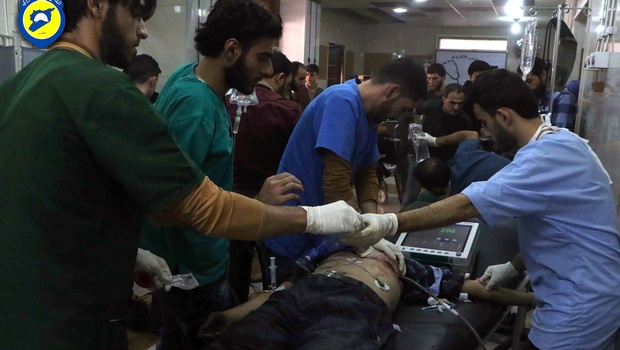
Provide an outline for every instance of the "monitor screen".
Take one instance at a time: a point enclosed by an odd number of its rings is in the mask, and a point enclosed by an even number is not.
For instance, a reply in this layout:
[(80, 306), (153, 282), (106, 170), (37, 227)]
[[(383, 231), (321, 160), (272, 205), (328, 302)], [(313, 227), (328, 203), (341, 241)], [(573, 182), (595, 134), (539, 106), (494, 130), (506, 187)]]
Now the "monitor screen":
[(472, 229), (474, 229), (471, 225), (455, 224), (439, 228), (422, 231), (410, 232), (407, 235), (400, 245), (405, 246), (409, 246), (421, 248), (434, 249), (456, 252), (462, 252)]

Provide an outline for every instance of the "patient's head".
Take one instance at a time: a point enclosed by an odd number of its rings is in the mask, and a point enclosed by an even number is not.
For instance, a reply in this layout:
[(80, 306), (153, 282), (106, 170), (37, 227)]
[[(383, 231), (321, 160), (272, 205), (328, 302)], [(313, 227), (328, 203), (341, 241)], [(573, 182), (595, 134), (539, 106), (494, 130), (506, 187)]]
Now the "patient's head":
[(434, 194), (440, 196), (444, 195), (448, 187), (451, 176), (451, 169), (440, 159), (435, 157), (431, 157), (426, 159), (416, 166), (413, 174), (415, 178), (419, 183), (421, 187)]

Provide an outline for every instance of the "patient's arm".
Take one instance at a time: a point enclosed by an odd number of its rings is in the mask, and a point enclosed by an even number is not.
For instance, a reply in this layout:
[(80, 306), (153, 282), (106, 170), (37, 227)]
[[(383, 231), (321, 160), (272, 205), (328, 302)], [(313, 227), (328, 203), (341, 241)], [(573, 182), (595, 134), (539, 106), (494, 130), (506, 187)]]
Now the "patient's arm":
[(465, 130), (461, 130), (451, 134), (439, 137), (437, 137), (435, 141), (438, 147), (444, 146), (457, 145), (461, 142), (467, 139), (475, 138), (475, 139), (479, 138), (478, 132), (474, 131)]
[(503, 288), (496, 288), (490, 291), (486, 290), (485, 285), (473, 280), (465, 280), (462, 290), (463, 293), (467, 293), (472, 300), (480, 300), (494, 303), (507, 305), (530, 306), (534, 306), (534, 293), (528, 292), (523, 292), (511, 289)]
[[(241, 320), (251, 312), (259, 307), (271, 296), (272, 292), (261, 292), (255, 294), (246, 302), (223, 312), (227, 318), (230, 322), (235, 323)], [(286, 289), (290, 288), (294, 284), (288, 281), (284, 281), (280, 286), (282, 286)]]

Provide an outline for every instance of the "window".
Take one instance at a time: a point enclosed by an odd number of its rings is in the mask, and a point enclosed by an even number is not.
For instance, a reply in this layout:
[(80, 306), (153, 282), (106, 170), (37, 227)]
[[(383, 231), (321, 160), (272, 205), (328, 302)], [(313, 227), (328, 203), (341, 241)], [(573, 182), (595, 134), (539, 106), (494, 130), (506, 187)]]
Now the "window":
[(508, 48), (508, 39), (496, 39), (474, 38), (445, 38), (439, 38), (439, 50), (456, 50), (479, 51), (489, 51), (506, 52)]

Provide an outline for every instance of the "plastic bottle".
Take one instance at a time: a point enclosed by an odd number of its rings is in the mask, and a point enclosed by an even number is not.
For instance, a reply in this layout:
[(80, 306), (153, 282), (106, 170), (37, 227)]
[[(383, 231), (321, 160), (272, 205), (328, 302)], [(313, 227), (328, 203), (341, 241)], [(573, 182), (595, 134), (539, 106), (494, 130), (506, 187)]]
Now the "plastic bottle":
[(426, 142), (422, 140), (418, 139), (418, 136), (423, 136), (422, 124), (413, 123), (409, 125), (409, 134), (413, 144), (416, 157), (416, 162), (421, 162), (426, 159), (430, 157), (428, 146)]
[(526, 23), (525, 27), (523, 40), (522, 45), (522, 49), (520, 61), (520, 67), (523, 74), (523, 80), (525, 81), (528, 73), (532, 70), (535, 60), (536, 56), (537, 42), (536, 30), (537, 24), (537, 19), (533, 18)]
[(342, 244), (337, 236), (333, 235), (328, 235), (326, 236), (320, 236), (316, 241), (315, 246), (309, 249), (299, 258), (295, 262), (295, 264), (310, 273), (315, 270), (316, 266), (316, 262), (320, 259), (334, 252), (339, 250), (342, 246)]

